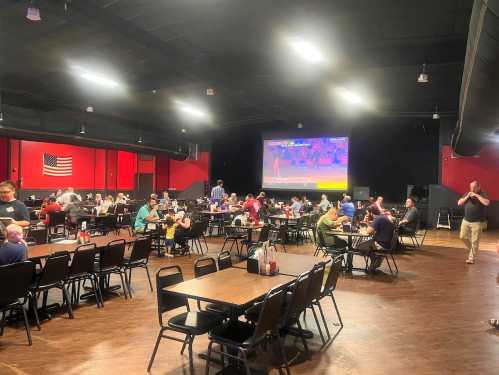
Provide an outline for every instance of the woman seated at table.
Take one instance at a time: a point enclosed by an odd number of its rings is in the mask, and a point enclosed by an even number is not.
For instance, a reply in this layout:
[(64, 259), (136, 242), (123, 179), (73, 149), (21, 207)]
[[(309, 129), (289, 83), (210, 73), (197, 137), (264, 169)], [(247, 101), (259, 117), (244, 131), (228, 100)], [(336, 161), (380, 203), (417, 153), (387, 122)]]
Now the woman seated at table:
[(118, 204), (125, 204), (127, 203), (127, 199), (124, 194), (124, 193), (121, 192), (117, 194), (115, 203)]
[(102, 201), (101, 205), (96, 207), (97, 215), (105, 215), (110, 212), (111, 212), (111, 209), (114, 205), (114, 200), (112, 196), (110, 195), (109, 195)]
[(180, 245), (181, 251), (184, 255), (189, 250), (189, 246), (187, 242), (191, 235), (191, 228), (192, 222), (189, 216), (184, 213), (183, 211), (179, 211), (177, 214), (176, 226), (175, 230), (174, 241), (176, 244)]
[(228, 200), (229, 205), (234, 206), (240, 205), (239, 204), (238, 198), (236, 193), (231, 193), (231, 194)]
[(146, 204), (141, 207), (138, 212), (135, 220), (134, 227), (136, 232), (141, 233), (145, 231), (147, 224), (152, 223), (157, 223), (160, 219), (157, 210), (158, 206), (157, 202), (155, 198), (149, 197), (146, 202)]
[(102, 205), (103, 201), (102, 196), (100, 193), (96, 193), (95, 195), (95, 199), (94, 201), (97, 208), (99, 206)]
[(337, 247), (335, 248), (347, 247), (347, 243), (346, 241), (331, 233), (332, 230), (339, 229), (343, 223), (350, 221), (347, 216), (343, 216), (339, 217), (336, 208), (333, 207), (317, 221), (317, 231), (321, 233), (324, 240), (324, 245), (328, 247)]

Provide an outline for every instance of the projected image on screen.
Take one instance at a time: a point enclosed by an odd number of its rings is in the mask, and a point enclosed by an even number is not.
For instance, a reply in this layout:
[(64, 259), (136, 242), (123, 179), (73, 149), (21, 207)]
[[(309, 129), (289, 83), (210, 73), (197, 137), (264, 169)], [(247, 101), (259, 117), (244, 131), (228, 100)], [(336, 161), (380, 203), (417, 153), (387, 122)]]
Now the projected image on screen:
[(301, 138), (274, 140), (264, 140), (263, 169), (263, 188), (272, 189), (315, 190), (347, 190), (348, 172), (348, 137), (326, 138)]

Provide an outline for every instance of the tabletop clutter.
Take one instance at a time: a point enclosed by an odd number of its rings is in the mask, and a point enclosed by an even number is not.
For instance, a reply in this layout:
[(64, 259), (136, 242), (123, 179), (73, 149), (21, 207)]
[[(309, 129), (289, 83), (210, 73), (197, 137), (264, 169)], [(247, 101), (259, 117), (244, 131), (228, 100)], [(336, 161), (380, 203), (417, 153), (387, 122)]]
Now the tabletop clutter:
[(247, 261), (247, 271), (250, 273), (254, 273), (262, 275), (270, 276), (278, 274), (279, 270), (279, 267), (277, 259), (275, 246), (269, 245), (268, 241), (255, 248), (253, 252), (249, 257)]

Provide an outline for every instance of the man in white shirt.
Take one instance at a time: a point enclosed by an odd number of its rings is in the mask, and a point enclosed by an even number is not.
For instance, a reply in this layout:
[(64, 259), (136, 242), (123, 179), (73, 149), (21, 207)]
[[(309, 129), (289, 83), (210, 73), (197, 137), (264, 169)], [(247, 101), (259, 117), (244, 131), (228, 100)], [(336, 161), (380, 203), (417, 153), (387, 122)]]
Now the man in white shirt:
[(73, 188), (72, 187), (68, 187), (65, 191), (57, 200), (58, 203), (62, 206), (63, 210), (66, 210), (67, 206), (72, 203), (81, 201), (81, 196), (75, 193)]

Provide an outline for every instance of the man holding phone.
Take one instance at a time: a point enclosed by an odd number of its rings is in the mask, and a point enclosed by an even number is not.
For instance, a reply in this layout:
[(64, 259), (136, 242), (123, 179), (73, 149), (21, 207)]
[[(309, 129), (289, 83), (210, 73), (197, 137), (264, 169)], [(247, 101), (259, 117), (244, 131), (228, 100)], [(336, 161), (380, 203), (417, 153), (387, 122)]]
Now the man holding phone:
[(458, 205), (464, 207), (464, 217), (462, 221), (460, 232), (460, 238), (464, 243), (469, 252), (468, 258), (466, 262), (468, 264), (473, 264), (478, 253), (479, 247), (479, 241), (482, 229), (482, 222), (485, 221), (485, 208), (490, 204), (490, 200), (486, 198), (484, 193), (482, 192), (479, 184), (476, 180), (470, 183), (470, 190), (468, 193), (458, 200)]

